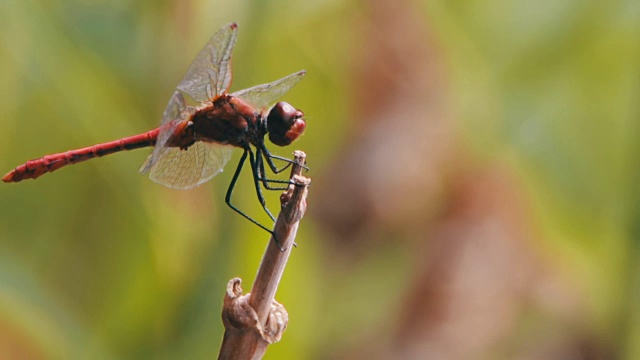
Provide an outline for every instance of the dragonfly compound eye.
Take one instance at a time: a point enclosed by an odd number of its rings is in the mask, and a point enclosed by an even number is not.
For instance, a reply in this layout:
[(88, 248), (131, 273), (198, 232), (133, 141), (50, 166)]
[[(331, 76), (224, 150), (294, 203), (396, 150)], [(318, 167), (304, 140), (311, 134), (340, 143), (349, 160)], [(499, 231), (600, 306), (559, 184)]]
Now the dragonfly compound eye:
[(279, 102), (273, 107), (268, 116), (267, 121), (267, 126), (270, 141), (275, 144), (281, 146), (287, 146), (297, 139), (304, 131), (306, 127), (306, 124), (303, 118), (304, 114), (286, 102)]

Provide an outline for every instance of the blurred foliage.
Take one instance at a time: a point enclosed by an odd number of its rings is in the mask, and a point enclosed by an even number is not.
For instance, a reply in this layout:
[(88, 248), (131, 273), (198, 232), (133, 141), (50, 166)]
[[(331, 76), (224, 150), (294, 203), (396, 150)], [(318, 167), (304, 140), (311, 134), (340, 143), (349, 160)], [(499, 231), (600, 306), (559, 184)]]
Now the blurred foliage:
[[(532, 211), (537, 250), (557, 275), (580, 290), (587, 304), (584, 325), (622, 358), (640, 358), (639, 257), (640, 220), (639, 157), (640, 3), (633, 1), (493, 1), (407, 1), (429, 31), (447, 71), (446, 104), (456, 136), (475, 165), (493, 162), (504, 164), (514, 171)], [(223, 331), (219, 313), (227, 280), (240, 275), (248, 292), (268, 236), (226, 208), (223, 199), (231, 174), (229, 169), (207, 184), (190, 191), (169, 191), (136, 172), (150, 151), (140, 150), (89, 161), (28, 182), (0, 185), (0, 358), (71, 358), (209, 358), (217, 354)], [(322, 173), (328, 163), (340, 162), (343, 146), (357, 139), (364, 122), (354, 123), (352, 72), (372, 58), (357, 58), (360, 41), (356, 24), (369, 18), (368, 2), (326, 1), (260, 1), (2, 0), (0, 6), (0, 164), (5, 171), (29, 159), (143, 132), (157, 125), (168, 98), (193, 57), (214, 31), (232, 20), (239, 23), (239, 37), (234, 53), (234, 90), (272, 81), (303, 68), (309, 73), (285, 98), (306, 113), (308, 133), (292, 147), (272, 150), (284, 156), (299, 148), (307, 152), (313, 180), (342, 175)], [(353, 347), (395, 321), (388, 317), (415, 267), (410, 248), (395, 243), (393, 237), (346, 258), (339, 246), (327, 246), (330, 231), (314, 221), (314, 187), (309, 198), (310, 210), (301, 227), (298, 242), (276, 297), (289, 311), (290, 323), (281, 343), (271, 346), (266, 358), (331, 358)], [(238, 187), (237, 203), (262, 220), (247, 172)], [(271, 194), (267, 201), (276, 209), (278, 194)], [(380, 21), (380, 31), (395, 31)], [(399, 126), (408, 124), (407, 119), (397, 119)]]

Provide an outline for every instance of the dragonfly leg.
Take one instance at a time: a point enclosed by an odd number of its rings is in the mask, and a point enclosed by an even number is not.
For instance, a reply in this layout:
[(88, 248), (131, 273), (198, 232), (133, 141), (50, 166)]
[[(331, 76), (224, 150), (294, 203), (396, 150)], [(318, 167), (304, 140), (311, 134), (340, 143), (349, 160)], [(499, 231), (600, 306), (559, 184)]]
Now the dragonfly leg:
[[(264, 143), (259, 146), (268, 164), (272, 171), (276, 174), (280, 173), (288, 168), (293, 164), (293, 160), (283, 157), (271, 154)], [(279, 169), (277, 167), (273, 162), (273, 158), (287, 163), (285, 166)], [(307, 171), (310, 169), (304, 165), (301, 167)]]
[(248, 150), (250, 157), (250, 162), (252, 169), (253, 178), (257, 196), (264, 210), (274, 222), (275, 218), (271, 213), (266, 206), (266, 202), (262, 193), (262, 190), (260, 186), (260, 181), (259, 166), (256, 161), (254, 154), (251, 150)]
[(263, 158), (263, 152), (259, 146), (256, 151), (256, 161), (258, 165), (258, 170), (259, 179), (267, 190), (286, 190), (289, 186), (274, 187), (269, 184), (272, 183), (287, 184), (287, 185), (291, 184), (291, 180), (284, 180), (268, 179), (266, 175)]
[(281, 251), (284, 251), (279, 242), (276, 236), (273, 231), (269, 229), (239, 209), (231, 203), (231, 198), (233, 191), (238, 179), (243, 166), (249, 153), (253, 159), (253, 153), (249, 150), (245, 150), (239, 162), (227, 191), (225, 198), (225, 203), (233, 210), (262, 229), (266, 231), (272, 235), (277, 245)]

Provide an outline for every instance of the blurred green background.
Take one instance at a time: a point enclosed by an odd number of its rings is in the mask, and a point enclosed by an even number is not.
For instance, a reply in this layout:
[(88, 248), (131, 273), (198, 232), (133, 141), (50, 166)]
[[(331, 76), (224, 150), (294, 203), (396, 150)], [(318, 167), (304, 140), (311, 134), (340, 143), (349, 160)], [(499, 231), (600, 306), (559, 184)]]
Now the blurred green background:
[[(0, 5), (0, 163), (3, 173), (32, 158), (143, 132), (157, 126), (166, 102), (195, 54), (218, 28), (231, 21), (239, 22), (232, 91), (268, 82), (305, 68), (308, 76), (283, 99), (306, 112), (307, 132), (295, 145), (271, 151), (288, 157), (295, 148), (306, 151), (313, 184), (295, 248), (276, 297), (289, 311), (289, 325), (281, 342), (268, 348), (268, 359), (640, 359), (640, 193), (639, 189), (640, 1), (366, 1), (58, 0), (1, 0)], [(136, 171), (151, 150), (143, 149), (89, 161), (34, 180), (0, 186), (0, 359), (202, 359), (215, 357), (222, 339), (221, 306), (227, 280), (240, 275), (248, 292), (269, 236), (226, 208), (223, 200), (233, 167), (195, 190), (176, 191), (163, 188)], [(264, 221), (246, 172), (236, 195), (240, 206)], [(277, 192), (267, 199), (277, 211)]]

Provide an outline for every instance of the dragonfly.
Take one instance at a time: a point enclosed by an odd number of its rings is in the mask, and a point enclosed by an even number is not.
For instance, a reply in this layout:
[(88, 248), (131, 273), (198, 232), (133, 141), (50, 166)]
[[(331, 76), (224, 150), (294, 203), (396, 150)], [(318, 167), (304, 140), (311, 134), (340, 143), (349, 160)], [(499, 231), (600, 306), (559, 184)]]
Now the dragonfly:
[[(303, 112), (284, 102), (274, 103), (301, 80), (306, 72), (300, 71), (273, 82), (230, 93), (232, 78), (232, 66), (231, 57), (237, 34), (237, 23), (230, 23), (215, 33), (189, 66), (184, 77), (177, 86), (164, 110), (160, 126), (152, 130), (136, 135), (79, 149), (43, 156), (20, 165), (2, 177), (3, 182), (17, 182), (27, 179), (34, 179), (63, 167), (121, 151), (154, 146), (153, 151), (139, 169), (141, 173), (148, 173), (151, 180), (172, 189), (191, 189), (208, 181), (221, 172), (230, 158), (234, 148), (241, 148), (243, 152), (226, 193), (225, 202), (231, 209), (273, 235), (272, 231), (233, 205), (231, 199), (234, 188), (247, 158), (250, 164), (257, 196), (264, 210), (274, 222), (274, 217), (268, 209), (260, 185), (270, 190), (283, 188), (289, 181), (268, 179), (265, 172), (265, 162), (273, 173), (278, 174), (291, 165), (292, 160), (272, 154), (266, 147), (264, 138), (267, 134), (270, 142), (279, 146), (287, 146), (300, 137), (306, 128)], [(200, 105), (194, 106), (188, 105), (183, 94), (187, 95)], [(287, 165), (277, 167), (275, 159)]]

